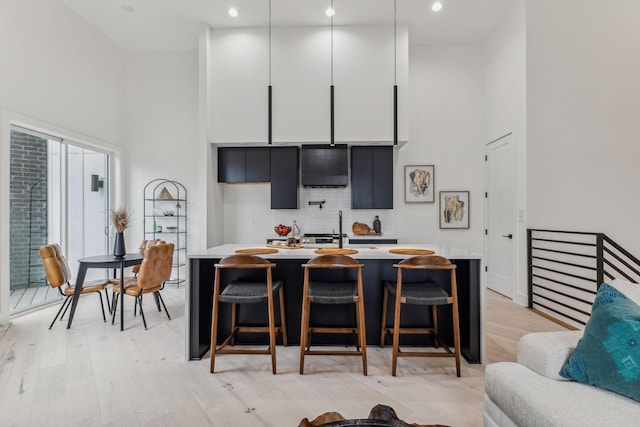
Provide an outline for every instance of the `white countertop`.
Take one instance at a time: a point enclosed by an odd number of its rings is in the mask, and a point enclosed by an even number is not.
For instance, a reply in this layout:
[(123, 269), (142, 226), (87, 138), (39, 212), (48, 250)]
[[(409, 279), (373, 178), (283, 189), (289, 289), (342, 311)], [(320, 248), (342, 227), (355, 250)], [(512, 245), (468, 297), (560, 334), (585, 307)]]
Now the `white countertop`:
[[(388, 249), (397, 248), (411, 248), (430, 249), (435, 251), (435, 255), (443, 256), (449, 259), (482, 259), (482, 254), (472, 252), (467, 250), (436, 244), (404, 244), (400, 245), (392, 244), (346, 244), (345, 248), (358, 250), (357, 254), (349, 255), (358, 259), (402, 259), (410, 257), (412, 255), (406, 255), (390, 253)], [(206, 250), (189, 254), (187, 258), (198, 258), (202, 259), (213, 258), (220, 258), (235, 254), (235, 250), (254, 248), (266, 248), (264, 244), (227, 244), (219, 246), (213, 247)], [(284, 248), (277, 248), (279, 252), (262, 255), (263, 257), (271, 259), (310, 259), (319, 255), (314, 252), (316, 248), (298, 248), (294, 249)]]

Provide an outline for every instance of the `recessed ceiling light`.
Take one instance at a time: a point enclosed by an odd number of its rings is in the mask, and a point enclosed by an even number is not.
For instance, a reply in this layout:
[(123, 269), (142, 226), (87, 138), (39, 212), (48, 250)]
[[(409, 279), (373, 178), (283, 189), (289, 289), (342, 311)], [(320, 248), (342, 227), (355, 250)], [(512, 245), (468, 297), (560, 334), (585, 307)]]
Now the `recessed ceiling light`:
[(134, 10), (131, 6), (127, 4), (123, 4), (121, 7), (123, 11), (127, 12), (128, 13), (132, 13)]
[(335, 15), (335, 10), (331, 7), (327, 9), (325, 13), (327, 15), (325, 16), (331, 17)]
[(441, 2), (440, 1), (436, 1), (432, 6), (432, 11), (436, 12), (441, 10), (443, 6)]
[(238, 12), (237, 9), (233, 8), (231, 8), (228, 10), (228, 14), (232, 17), (236, 17), (238, 16)]

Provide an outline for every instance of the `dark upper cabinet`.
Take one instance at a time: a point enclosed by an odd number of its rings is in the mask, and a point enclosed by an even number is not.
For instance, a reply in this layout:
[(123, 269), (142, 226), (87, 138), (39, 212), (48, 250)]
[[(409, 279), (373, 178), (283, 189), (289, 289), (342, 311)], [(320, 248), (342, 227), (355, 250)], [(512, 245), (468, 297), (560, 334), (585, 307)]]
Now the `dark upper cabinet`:
[(270, 151), (269, 147), (218, 147), (218, 182), (234, 183), (247, 182), (270, 182)]
[(393, 209), (393, 146), (351, 146), (351, 183), (352, 209)]
[(245, 148), (229, 147), (218, 147), (218, 182), (243, 182), (245, 178)]
[(374, 176), (372, 192), (373, 196), (373, 203), (372, 208), (393, 209), (393, 190), (394, 186), (393, 159), (394, 156), (393, 147), (388, 146), (382, 147), (372, 147), (373, 156), (372, 156)]
[(270, 173), (271, 179), (271, 209), (299, 209), (299, 147), (271, 147), (271, 169)]
[(270, 182), (270, 147), (251, 147), (246, 149), (246, 182)]
[(351, 148), (351, 190), (352, 208), (357, 209), (371, 208), (373, 204), (373, 190), (372, 192), (373, 169), (372, 150), (368, 147), (355, 146)]

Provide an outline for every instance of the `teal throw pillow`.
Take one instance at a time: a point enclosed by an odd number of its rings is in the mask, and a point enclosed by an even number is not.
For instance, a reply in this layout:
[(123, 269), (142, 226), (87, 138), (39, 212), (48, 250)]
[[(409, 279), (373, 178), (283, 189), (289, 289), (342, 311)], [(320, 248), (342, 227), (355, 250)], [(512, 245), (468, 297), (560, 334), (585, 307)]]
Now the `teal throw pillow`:
[(563, 377), (609, 390), (640, 401), (640, 307), (615, 288), (605, 283), (603, 283), (597, 293), (592, 308), (592, 314), (585, 327), (584, 334), (568, 361), (559, 373)]

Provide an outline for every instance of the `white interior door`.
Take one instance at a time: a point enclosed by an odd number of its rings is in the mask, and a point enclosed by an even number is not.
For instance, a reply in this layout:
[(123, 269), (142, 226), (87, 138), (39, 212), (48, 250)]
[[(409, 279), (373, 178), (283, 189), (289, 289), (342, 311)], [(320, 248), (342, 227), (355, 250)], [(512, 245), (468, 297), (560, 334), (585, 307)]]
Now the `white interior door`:
[(515, 273), (516, 251), (514, 236), (516, 224), (516, 167), (515, 142), (513, 134), (509, 134), (487, 145), (488, 190), (487, 199), (487, 287), (508, 297), (513, 298), (515, 286)]

